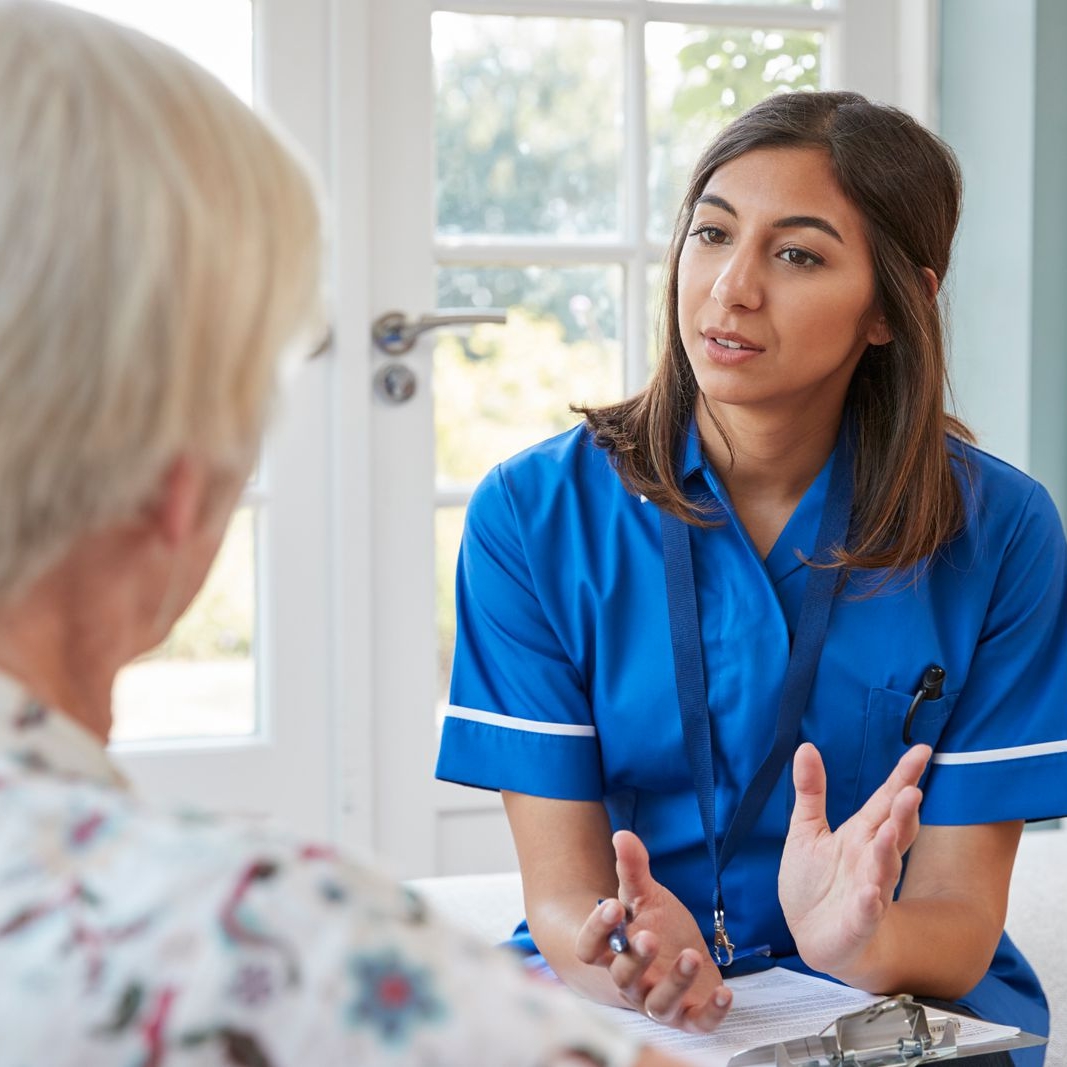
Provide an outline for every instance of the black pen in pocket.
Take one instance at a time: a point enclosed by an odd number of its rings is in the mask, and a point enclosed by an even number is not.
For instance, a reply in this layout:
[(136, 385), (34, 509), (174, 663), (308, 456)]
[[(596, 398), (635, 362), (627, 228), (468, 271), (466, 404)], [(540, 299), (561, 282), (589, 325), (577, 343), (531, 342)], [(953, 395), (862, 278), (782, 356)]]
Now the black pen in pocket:
[(920, 689), (916, 692), (903, 723), (902, 738), (905, 745), (912, 745), (911, 729), (914, 717), (920, 705), (927, 700), (933, 701), (941, 698), (946, 672), (940, 665), (933, 664), (925, 670), (920, 685)]

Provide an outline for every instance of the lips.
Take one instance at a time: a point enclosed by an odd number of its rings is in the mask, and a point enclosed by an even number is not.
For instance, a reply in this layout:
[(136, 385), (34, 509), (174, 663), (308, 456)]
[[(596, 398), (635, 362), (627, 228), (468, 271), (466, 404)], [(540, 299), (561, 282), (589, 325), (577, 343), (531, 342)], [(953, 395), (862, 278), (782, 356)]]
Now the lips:
[(712, 328), (701, 332), (706, 341), (711, 341), (731, 350), (751, 349), (757, 351), (762, 351), (763, 347), (754, 341), (738, 333), (731, 331), (722, 331)]
[(763, 346), (744, 336), (732, 331), (722, 331), (712, 328), (701, 333), (706, 354), (715, 363), (730, 366), (739, 364), (753, 358), (765, 350)]

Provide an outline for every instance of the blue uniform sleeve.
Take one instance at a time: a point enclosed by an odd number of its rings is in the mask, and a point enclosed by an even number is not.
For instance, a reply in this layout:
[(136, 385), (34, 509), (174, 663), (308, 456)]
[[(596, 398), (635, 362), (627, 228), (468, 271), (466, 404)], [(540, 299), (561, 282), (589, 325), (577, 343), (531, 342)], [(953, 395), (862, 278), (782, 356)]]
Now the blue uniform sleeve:
[(935, 753), (925, 790), (923, 821), (930, 824), (969, 824), (1018, 819), (1036, 820), (1067, 814), (1067, 548), (1059, 516), (1047, 492), (1035, 482), (1004, 552), (966, 682)]
[(560, 631), (561, 621), (549, 618), (536, 572), (552, 573), (551, 554), (559, 543), (543, 517), (522, 516), (499, 466), (483, 481), (469, 504), (458, 566), (456, 587), (457, 631), (449, 710), (444, 723), (437, 767), (437, 777), (464, 784), (563, 799), (598, 800), (604, 793), (598, 742), (583, 678), (566, 650)]

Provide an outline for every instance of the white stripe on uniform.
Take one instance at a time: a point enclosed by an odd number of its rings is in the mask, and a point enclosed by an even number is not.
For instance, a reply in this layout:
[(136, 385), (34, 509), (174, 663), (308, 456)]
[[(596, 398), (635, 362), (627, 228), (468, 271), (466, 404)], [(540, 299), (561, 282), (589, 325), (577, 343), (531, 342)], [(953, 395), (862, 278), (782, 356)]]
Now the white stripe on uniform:
[(932, 763), (946, 765), (957, 765), (999, 762), (1030, 757), (1062, 753), (1067, 753), (1067, 740), (1012, 747), (983, 750), (972, 752), (959, 752), (937, 753), (932, 758)]
[(556, 723), (516, 717), (482, 710), (450, 705), (445, 716), (524, 732), (583, 737), (596, 737), (596, 729), (591, 725)]

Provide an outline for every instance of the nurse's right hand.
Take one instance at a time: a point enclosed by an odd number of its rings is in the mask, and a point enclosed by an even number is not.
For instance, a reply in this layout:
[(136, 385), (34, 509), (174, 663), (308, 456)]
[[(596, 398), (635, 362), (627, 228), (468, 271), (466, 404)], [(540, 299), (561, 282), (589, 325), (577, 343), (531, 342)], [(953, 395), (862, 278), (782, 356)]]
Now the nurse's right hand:
[[(711, 957), (695, 919), (676, 896), (652, 878), (647, 850), (637, 836), (627, 831), (618, 831), (613, 837), (619, 886), (617, 898), (604, 900), (590, 914), (577, 936), (576, 953), (581, 962), (606, 968), (623, 1002), (656, 1021), (693, 1034), (714, 1031), (728, 1012), (733, 997)], [(629, 914), (626, 931), (629, 944), (624, 952), (614, 953), (607, 942), (614, 929)]]

